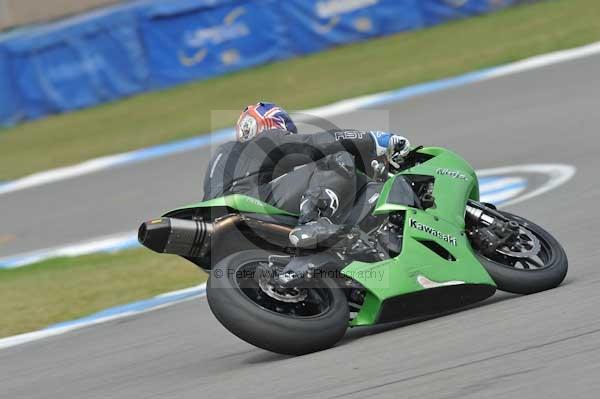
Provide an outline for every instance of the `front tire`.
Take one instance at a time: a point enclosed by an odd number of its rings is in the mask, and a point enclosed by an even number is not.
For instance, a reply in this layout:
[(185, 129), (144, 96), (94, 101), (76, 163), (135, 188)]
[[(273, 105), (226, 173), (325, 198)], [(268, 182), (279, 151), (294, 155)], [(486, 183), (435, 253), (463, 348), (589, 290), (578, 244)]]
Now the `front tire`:
[[(307, 305), (301, 302), (294, 304), (279, 302), (265, 294), (253, 278), (248, 278), (259, 263), (268, 261), (270, 253), (262, 250), (249, 250), (233, 254), (221, 260), (213, 269), (207, 285), (207, 299), (212, 312), (222, 325), (239, 338), (255, 346), (277, 353), (292, 355), (300, 355), (327, 349), (336, 344), (344, 335), (348, 325), (349, 311), (345, 293), (330, 279), (317, 279), (307, 287)], [(322, 306), (315, 303), (322, 301)]]
[(478, 258), (497, 285), (499, 290), (519, 294), (531, 294), (554, 288), (561, 284), (568, 272), (568, 262), (566, 253), (558, 241), (549, 233), (541, 227), (526, 219), (510, 213), (501, 211), (500, 213), (509, 219), (517, 222), (522, 228), (527, 230), (537, 237), (541, 246), (537, 259), (533, 260), (514, 259), (509, 256), (496, 256), (490, 258), (477, 253)]

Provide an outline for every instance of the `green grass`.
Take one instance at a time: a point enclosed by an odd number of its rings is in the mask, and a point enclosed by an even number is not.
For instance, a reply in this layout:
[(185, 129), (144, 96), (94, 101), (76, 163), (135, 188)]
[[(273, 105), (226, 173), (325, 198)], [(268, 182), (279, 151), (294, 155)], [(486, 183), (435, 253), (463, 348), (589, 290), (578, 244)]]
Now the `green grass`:
[(269, 65), (218, 78), (139, 96), (87, 110), (53, 117), (0, 131), (0, 180), (16, 178), (33, 172), (74, 163), (91, 158), (192, 136), (232, 124), (235, 118), (229, 117), (211, 121), (211, 110), (238, 109), (259, 99), (273, 100), (290, 109), (301, 109), (324, 104), (345, 98), (399, 87), (463, 73), (467, 71), (509, 62), (537, 54), (573, 47), (600, 40), (600, 6), (597, 0), (559, 0), (518, 7), (487, 16), (460, 21), (427, 30), (401, 34), (367, 42), (342, 47), (323, 53)]
[(138, 249), (115, 254), (101, 254), (72, 258), (55, 259), (24, 268), (0, 272), (0, 337), (13, 335), (36, 330), (58, 322), (70, 320), (91, 314), (109, 307), (147, 298), (170, 291), (195, 286), (206, 280), (206, 275), (196, 266), (176, 256), (158, 255), (144, 249)]

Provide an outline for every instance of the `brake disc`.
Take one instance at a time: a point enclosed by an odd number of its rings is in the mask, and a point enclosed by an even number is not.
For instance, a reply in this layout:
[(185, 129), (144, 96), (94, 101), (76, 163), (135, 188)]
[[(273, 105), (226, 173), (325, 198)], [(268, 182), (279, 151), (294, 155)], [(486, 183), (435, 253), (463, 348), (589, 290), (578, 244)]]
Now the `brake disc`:
[(259, 278), (259, 285), (262, 291), (270, 297), (276, 300), (286, 303), (296, 303), (303, 302), (307, 297), (309, 293), (305, 290), (294, 288), (287, 288), (280, 290), (275, 286), (269, 283), (266, 278)]
[(515, 258), (530, 258), (536, 256), (539, 252), (541, 248), (540, 240), (530, 231), (521, 227), (520, 227), (518, 236), (515, 242), (514, 242), (509, 245), (505, 245), (496, 249), (497, 252), (504, 255)]
[(272, 273), (265, 272), (265, 269), (261, 272), (259, 268), (257, 279), (258, 284), (262, 291), (270, 297), (281, 302), (288, 303), (298, 303), (304, 301), (308, 296), (308, 291), (297, 288), (289, 288), (277, 287), (271, 280)]

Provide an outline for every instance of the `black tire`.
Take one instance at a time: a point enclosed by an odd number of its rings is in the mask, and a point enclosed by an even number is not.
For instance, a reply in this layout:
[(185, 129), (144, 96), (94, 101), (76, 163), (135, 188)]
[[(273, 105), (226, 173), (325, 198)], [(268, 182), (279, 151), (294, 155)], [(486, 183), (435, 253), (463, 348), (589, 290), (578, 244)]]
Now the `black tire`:
[(517, 222), (522, 226), (530, 231), (540, 240), (542, 247), (546, 252), (543, 268), (529, 270), (516, 268), (512, 266), (495, 261), (477, 253), (477, 255), (483, 265), (497, 285), (499, 290), (517, 294), (531, 294), (554, 288), (561, 284), (567, 274), (568, 268), (568, 262), (566, 253), (558, 241), (549, 233), (541, 227), (526, 219), (510, 213), (501, 211), (503, 215)]
[(297, 317), (278, 313), (262, 307), (251, 299), (238, 284), (236, 273), (245, 265), (255, 262), (266, 261), (271, 253), (261, 250), (247, 250), (229, 256), (221, 260), (213, 269), (207, 285), (207, 299), (212, 312), (222, 325), (239, 338), (255, 346), (277, 353), (292, 355), (301, 355), (326, 349), (336, 344), (344, 335), (348, 325), (349, 315), (348, 303), (344, 292), (331, 279), (320, 279), (318, 283), (320, 292), (325, 292), (329, 302), (325, 311), (321, 314), (308, 317)]

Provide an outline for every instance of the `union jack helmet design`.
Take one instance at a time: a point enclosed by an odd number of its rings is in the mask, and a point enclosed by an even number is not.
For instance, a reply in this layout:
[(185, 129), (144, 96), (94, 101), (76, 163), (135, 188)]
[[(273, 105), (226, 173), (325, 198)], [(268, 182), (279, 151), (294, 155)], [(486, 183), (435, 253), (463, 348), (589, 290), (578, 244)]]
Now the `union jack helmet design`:
[(266, 130), (275, 129), (282, 129), (294, 134), (298, 133), (297, 128), (288, 113), (283, 109), (272, 103), (259, 102), (255, 105), (249, 105), (241, 114), (236, 125), (236, 132), (237, 140), (241, 142), (245, 142), (250, 140)]

